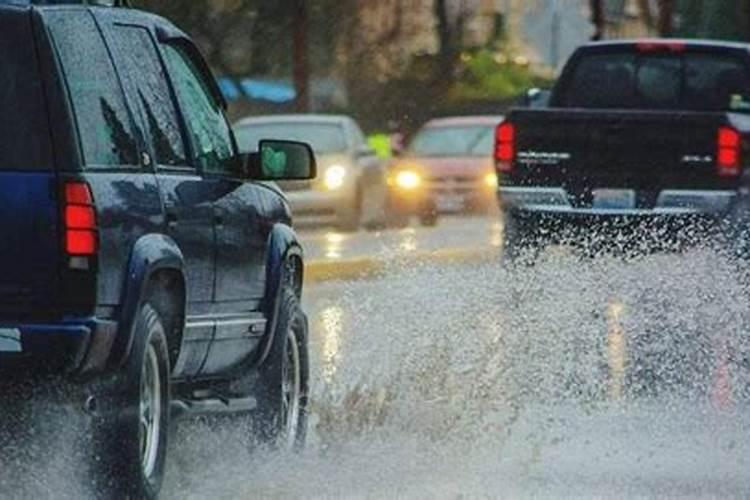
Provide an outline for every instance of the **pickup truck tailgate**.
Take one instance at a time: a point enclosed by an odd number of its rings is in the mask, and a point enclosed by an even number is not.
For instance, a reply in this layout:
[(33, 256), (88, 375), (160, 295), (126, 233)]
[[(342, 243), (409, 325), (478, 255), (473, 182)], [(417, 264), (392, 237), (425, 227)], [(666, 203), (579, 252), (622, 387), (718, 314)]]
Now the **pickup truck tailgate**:
[(719, 128), (727, 123), (727, 115), (722, 113), (591, 110), (546, 109), (542, 110), (513, 110), (508, 118), (516, 130), (516, 159), (514, 171), (505, 177), (504, 184), (564, 187), (572, 195), (598, 188), (627, 188), (656, 194), (663, 189), (724, 189), (732, 187), (737, 181), (719, 177), (716, 170), (717, 136)]

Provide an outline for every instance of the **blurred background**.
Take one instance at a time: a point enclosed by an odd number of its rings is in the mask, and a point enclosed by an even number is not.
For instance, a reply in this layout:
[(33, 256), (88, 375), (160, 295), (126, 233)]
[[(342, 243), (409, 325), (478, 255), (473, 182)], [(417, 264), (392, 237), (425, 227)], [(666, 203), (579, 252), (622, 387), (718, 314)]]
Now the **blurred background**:
[(186, 3), (169, 0), (133, 0), (134, 5), (170, 17), (198, 41), (219, 79), (229, 103), (232, 121), (249, 115), (302, 111), (346, 114), (354, 117), (369, 134), (398, 126), (407, 135), (429, 118), (446, 115), (501, 112), (529, 87), (550, 85), (554, 75), (577, 45), (588, 40), (643, 36), (678, 36), (750, 40), (750, 3), (738, 0), (343, 0), (192, 0)]

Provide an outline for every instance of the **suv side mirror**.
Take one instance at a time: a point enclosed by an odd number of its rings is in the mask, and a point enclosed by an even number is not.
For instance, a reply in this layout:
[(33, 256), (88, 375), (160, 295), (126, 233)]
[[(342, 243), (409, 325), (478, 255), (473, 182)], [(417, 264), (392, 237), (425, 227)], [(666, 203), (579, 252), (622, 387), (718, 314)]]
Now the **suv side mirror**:
[(523, 100), (523, 106), (531, 108), (539, 108), (546, 107), (548, 104), (552, 93), (548, 90), (544, 90), (539, 88), (531, 88), (524, 93)]
[(305, 143), (300, 142), (277, 140), (260, 140), (258, 152), (247, 155), (246, 160), (246, 170), (249, 178), (254, 180), (269, 181), (294, 180), (307, 180), (315, 178), (317, 174), (317, 165), (311, 146)]

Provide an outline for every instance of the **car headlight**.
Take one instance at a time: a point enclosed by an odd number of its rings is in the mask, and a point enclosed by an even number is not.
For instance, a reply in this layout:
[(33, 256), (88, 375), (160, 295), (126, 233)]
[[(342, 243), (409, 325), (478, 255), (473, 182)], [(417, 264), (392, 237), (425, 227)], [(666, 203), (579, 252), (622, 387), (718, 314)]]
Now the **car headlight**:
[(489, 188), (497, 188), (498, 186), (498, 177), (497, 173), (493, 172), (488, 172), (484, 177), (484, 184)]
[(324, 183), (325, 187), (329, 190), (336, 190), (342, 187), (344, 184), (347, 173), (346, 168), (340, 165), (332, 165), (326, 169), (324, 177)]
[(409, 170), (402, 170), (396, 174), (395, 181), (397, 186), (403, 189), (409, 190), (417, 188), (421, 185), (422, 180), (419, 174), (413, 171)]

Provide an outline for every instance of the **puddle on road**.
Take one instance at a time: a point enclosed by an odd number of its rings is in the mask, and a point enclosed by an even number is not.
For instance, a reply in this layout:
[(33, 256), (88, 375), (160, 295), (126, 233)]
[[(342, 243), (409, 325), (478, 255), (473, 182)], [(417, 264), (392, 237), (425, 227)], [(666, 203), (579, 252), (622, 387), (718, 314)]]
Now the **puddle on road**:
[(246, 460), (222, 453), (227, 438), (209, 433), (193, 438), (193, 445), (177, 444), (175, 453), (189, 457), (193, 446), (217, 451), (211, 464), (196, 464), (186, 459), (171, 471), (171, 498), (304, 497), (440, 497), (499, 495), (568, 495), (749, 494), (750, 480), (746, 476), (750, 454), (750, 416), (746, 403), (747, 371), (742, 371), (739, 353), (749, 351), (747, 331), (750, 309), (731, 265), (709, 251), (696, 251), (683, 255), (655, 255), (627, 262), (608, 257), (584, 260), (553, 252), (535, 267), (507, 270), (496, 264), (439, 267), (427, 265), (393, 270), (384, 280), (324, 285), (308, 290), (307, 307), (311, 317), (314, 381), (310, 447), (300, 456), (247, 456)]

